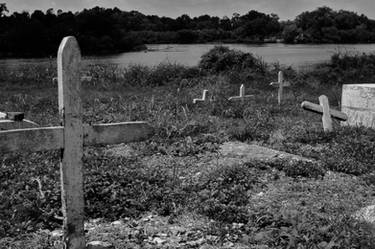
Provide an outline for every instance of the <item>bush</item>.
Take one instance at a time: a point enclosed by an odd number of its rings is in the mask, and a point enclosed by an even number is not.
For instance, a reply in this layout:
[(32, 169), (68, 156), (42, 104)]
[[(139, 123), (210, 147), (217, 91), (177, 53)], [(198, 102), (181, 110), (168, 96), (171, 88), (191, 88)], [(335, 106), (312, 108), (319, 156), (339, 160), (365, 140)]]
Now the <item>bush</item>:
[(221, 46), (216, 46), (208, 52), (202, 56), (199, 63), (199, 67), (210, 72), (215, 73), (231, 70), (251, 69), (255, 71), (264, 72), (266, 71), (266, 64), (262, 61), (249, 53), (245, 53), (241, 51), (237, 50), (232, 50), (227, 47)]

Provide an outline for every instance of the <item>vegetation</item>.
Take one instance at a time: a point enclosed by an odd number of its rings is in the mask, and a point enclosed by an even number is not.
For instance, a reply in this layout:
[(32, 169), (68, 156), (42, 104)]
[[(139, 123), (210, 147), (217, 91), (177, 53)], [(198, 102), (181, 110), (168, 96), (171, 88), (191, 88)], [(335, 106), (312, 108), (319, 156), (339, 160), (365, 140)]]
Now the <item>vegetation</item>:
[[(147, 120), (155, 127), (156, 133), (149, 141), (129, 144), (118, 149), (110, 147), (91, 147), (86, 149), (84, 162), (85, 174), (86, 219), (102, 218), (107, 221), (122, 219), (128, 220), (127, 232), (117, 234), (113, 241), (120, 248), (146, 248), (150, 236), (161, 236), (139, 225), (143, 216), (151, 212), (172, 225), (184, 223), (181, 219), (187, 214), (193, 214), (195, 227), (188, 235), (187, 241), (182, 248), (199, 247), (198, 238), (202, 238), (207, 246), (228, 248), (236, 245), (248, 248), (374, 248), (375, 242), (370, 225), (355, 219), (352, 213), (372, 202), (370, 197), (374, 195), (374, 163), (375, 131), (370, 129), (341, 127), (335, 122), (335, 133), (323, 134), (319, 115), (302, 111), (298, 104), (305, 100), (316, 101), (321, 93), (328, 94), (332, 106), (339, 105), (340, 83), (357, 81), (359, 75), (369, 81), (374, 80), (374, 55), (335, 55), (330, 62), (308, 72), (296, 72), (290, 68), (282, 68), (292, 84), (283, 106), (278, 108), (274, 89), (268, 83), (276, 79), (280, 65), (268, 65), (252, 55), (222, 47), (217, 47), (203, 56), (198, 68), (164, 64), (151, 68), (140, 66), (90, 66), (84, 69), (86, 74), (93, 77), (92, 82), (83, 82), (84, 121), (101, 123), (134, 120)], [(0, 244), (8, 248), (59, 248), (45, 231), (60, 227), (61, 221), (58, 152), (1, 155), (0, 163)], [(56, 71), (55, 65), (47, 63), (19, 67), (10, 71), (4, 69), (0, 72), (1, 86), (0, 111), (24, 111), (28, 118), (42, 125), (58, 125), (56, 86), (50, 82)], [(259, 144), (314, 159), (316, 162), (296, 162), (287, 160), (265, 161), (252, 160), (236, 164), (218, 163), (218, 147), (225, 141), (240, 141)], [(228, 102), (227, 97), (237, 94), (239, 84), (245, 84), (247, 91), (256, 94), (256, 100), (245, 103)], [(191, 99), (200, 95), (203, 88), (209, 89), (215, 101), (203, 106), (193, 106)], [(173, 244), (164, 244), (159, 247), (173, 248)], [(94, 239), (103, 235), (93, 234)]]
[(304, 12), (291, 21), (279, 21), (277, 14), (266, 14), (253, 10), (243, 15), (235, 14), (230, 18), (226, 16), (222, 18), (214, 16), (204, 15), (197, 17), (191, 17), (186, 14), (176, 18), (160, 17), (153, 15), (145, 15), (136, 11), (123, 11), (117, 8), (109, 9), (97, 7), (74, 13), (50, 9), (45, 12), (36, 9), (33, 13), (24, 12), (20, 13), (16, 12), (9, 14), (5, 3), (0, 5), (0, 57), (39, 57), (54, 56), (60, 41), (65, 36), (74, 35), (78, 40), (84, 54), (93, 54), (114, 53), (145, 49), (145, 44), (162, 43), (194, 43), (217, 42), (233, 42), (256, 43), (283, 41), (287, 43), (368, 43), (375, 42), (375, 20), (368, 19), (366, 16), (343, 10), (335, 11), (327, 7), (322, 7), (310, 12)]

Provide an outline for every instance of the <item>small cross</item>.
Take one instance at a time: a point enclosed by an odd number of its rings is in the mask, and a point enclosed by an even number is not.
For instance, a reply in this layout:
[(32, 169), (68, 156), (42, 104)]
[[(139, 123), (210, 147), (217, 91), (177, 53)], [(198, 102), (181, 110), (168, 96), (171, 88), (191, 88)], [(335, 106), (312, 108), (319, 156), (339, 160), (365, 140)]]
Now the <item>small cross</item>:
[(278, 82), (271, 82), (270, 85), (273, 86), (278, 86), (278, 105), (281, 105), (283, 92), (283, 88), (286, 87), (290, 87), (290, 82), (284, 80), (283, 72), (281, 71), (279, 71), (278, 76)]
[(248, 98), (254, 98), (254, 95), (245, 95), (245, 86), (242, 84), (240, 87), (240, 89), (239, 96), (235, 96), (231, 97), (228, 98), (229, 101), (235, 101), (240, 100), (242, 101)]
[(315, 104), (308, 101), (306, 101), (302, 102), (301, 107), (306, 110), (322, 115), (322, 120), (323, 128), (325, 132), (333, 132), (332, 117), (338, 120), (342, 121), (346, 121), (348, 118), (346, 114), (342, 112), (332, 109), (330, 109), (329, 102), (328, 98), (324, 95), (319, 96), (319, 101), (320, 105)]
[(196, 104), (200, 102), (205, 102), (207, 99), (208, 90), (203, 90), (202, 98), (200, 99), (193, 99), (193, 103)]

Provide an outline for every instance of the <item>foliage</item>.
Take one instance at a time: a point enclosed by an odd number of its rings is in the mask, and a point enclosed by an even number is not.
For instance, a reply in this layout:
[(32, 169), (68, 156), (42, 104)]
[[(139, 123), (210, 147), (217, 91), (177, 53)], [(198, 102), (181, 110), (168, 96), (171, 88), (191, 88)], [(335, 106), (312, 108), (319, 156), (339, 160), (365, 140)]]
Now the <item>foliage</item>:
[(264, 64), (261, 59), (255, 57), (254, 55), (237, 50), (232, 50), (227, 47), (217, 46), (208, 52), (202, 55), (199, 67), (203, 69), (213, 73), (217, 73), (225, 71), (236, 70), (243, 70), (250, 69), (255, 71), (264, 72), (266, 69)]
[(298, 16), (293, 21), (281, 22), (276, 14), (267, 14), (252, 10), (242, 16), (235, 12), (231, 18), (225, 17), (221, 18), (207, 15), (192, 17), (185, 14), (176, 18), (162, 17), (154, 15), (146, 15), (136, 11), (123, 11), (117, 8), (109, 9), (98, 7), (83, 10), (75, 13), (49, 9), (45, 12), (38, 10), (29, 13), (25, 11), (21, 13), (15, 12), (9, 14), (6, 4), (2, 3), (0, 7), (0, 57), (39, 57), (54, 56), (62, 37), (70, 35), (76, 36), (84, 54), (107, 54), (146, 49), (144, 44), (163, 43), (196, 43), (220, 41), (225, 42), (233, 42), (254, 43), (275, 42), (280, 39), (287, 43), (365, 43), (375, 42), (375, 21), (353, 12), (341, 10), (335, 11), (327, 7), (322, 7), (310, 12), (304, 12)]
[(375, 21), (370, 19), (363, 15), (358, 15), (357, 13), (343, 10), (335, 11), (328, 7), (321, 7), (311, 12), (307, 11), (297, 16), (293, 22), (286, 25), (283, 32), (283, 36), (286, 42), (299, 43), (363, 43), (374, 42), (375, 38)]

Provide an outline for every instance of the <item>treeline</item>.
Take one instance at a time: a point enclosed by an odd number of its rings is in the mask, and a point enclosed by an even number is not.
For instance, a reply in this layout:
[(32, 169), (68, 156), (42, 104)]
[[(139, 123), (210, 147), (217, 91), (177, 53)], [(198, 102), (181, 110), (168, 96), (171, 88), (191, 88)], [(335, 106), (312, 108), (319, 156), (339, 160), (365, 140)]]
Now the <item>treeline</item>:
[(123, 11), (117, 8), (109, 9), (97, 7), (74, 13), (50, 9), (45, 12), (37, 10), (31, 13), (26, 12), (9, 14), (5, 3), (0, 5), (0, 57), (34, 57), (55, 55), (59, 44), (63, 37), (69, 35), (76, 36), (84, 54), (103, 54), (123, 52), (144, 49), (146, 43), (194, 43), (217, 42), (232, 42), (257, 43), (283, 41), (287, 43), (360, 43), (375, 42), (375, 21), (349, 11), (335, 11), (327, 7), (322, 7), (310, 12), (305, 12), (296, 17), (294, 21), (280, 21), (276, 14), (266, 14), (253, 10), (244, 15), (234, 14), (230, 18), (205, 15), (193, 18), (187, 15), (183, 15), (177, 18), (161, 17), (154, 15), (145, 15), (136, 11)]

